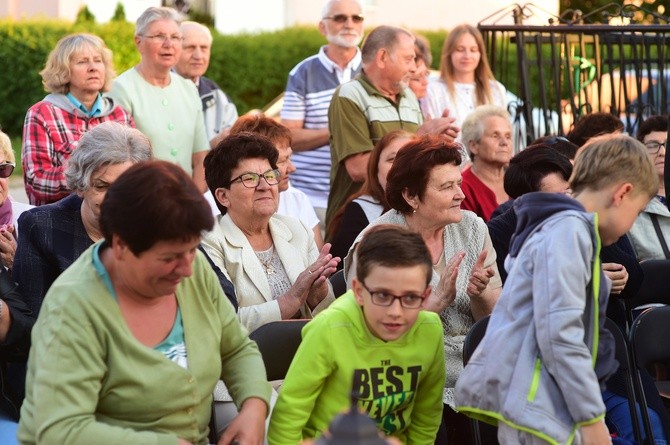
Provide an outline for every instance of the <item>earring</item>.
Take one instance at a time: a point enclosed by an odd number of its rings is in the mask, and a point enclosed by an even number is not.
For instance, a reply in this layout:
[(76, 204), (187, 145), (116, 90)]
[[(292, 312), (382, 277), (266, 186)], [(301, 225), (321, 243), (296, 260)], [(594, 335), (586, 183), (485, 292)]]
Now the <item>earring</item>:
[(418, 210), (414, 209), (413, 208), (413, 212), (411, 213), (416, 214), (416, 211)]

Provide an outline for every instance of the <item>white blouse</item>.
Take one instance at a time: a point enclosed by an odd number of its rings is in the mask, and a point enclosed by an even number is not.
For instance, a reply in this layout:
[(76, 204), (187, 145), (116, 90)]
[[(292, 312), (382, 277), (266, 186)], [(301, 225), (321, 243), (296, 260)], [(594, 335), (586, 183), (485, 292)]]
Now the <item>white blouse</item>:
[[(429, 114), (428, 118), (440, 117), (446, 108), (450, 110), (449, 116), (455, 118), (455, 125), (461, 128), (465, 118), (476, 108), (476, 99), (475, 84), (454, 82), (454, 96), (452, 97), (448, 90), (447, 86), (440, 78), (431, 78), (428, 85), (426, 99), (426, 107)], [(505, 108), (507, 106), (506, 99), (506, 91), (504, 86), (499, 82), (492, 80), (490, 86), (493, 99), (492, 104)], [(456, 140), (461, 141), (460, 132)]]

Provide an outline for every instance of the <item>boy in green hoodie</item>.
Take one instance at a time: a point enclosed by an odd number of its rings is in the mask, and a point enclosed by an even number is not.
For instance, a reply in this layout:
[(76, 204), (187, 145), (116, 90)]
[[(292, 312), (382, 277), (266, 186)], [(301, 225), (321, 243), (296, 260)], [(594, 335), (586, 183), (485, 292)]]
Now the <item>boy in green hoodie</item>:
[(357, 275), (350, 290), (303, 328), (303, 339), (289, 370), (273, 411), (267, 439), (271, 445), (297, 444), (303, 439), (314, 438), (325, 430), (333, 417), (348, 407), (352, 391), (357, 395), (359, 407), (373, 419), (383, 434), (397, 437), (405, 444), (433, 444), (441, 420), (442, 404), (442, 389), (445, 381), (443, 333), (438, 315), (422, 310), (431, 291), (429, 284), (432, 272), (432, 261), (424, 242), (419, 235), (397, 226), (381, 225), (369, 230), (357, 248)]

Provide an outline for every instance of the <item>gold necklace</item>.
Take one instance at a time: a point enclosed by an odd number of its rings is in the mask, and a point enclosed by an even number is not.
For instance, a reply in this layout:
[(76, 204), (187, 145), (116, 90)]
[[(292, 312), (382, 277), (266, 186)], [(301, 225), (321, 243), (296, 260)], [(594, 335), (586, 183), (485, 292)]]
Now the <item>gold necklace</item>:
[(265, 254), (268, 251), (262, 252), (256, 252), (257, 257), (262, 265), (265, 271), (266, 275), (273, 275), (275, 272), (271, 265), (270, 265), (272, 261), (273, 257), (274, 249), (274, 244), (269, 250), (269, 258), (267, 260), (263, 260), (261, 257), (261, 253)]

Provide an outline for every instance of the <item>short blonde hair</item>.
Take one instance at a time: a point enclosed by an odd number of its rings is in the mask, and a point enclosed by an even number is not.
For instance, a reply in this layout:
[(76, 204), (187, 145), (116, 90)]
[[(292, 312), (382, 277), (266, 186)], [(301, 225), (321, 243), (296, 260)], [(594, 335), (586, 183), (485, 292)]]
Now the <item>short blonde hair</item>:
[(59, 40), (55, 47), (49, 54), (45, 67), (40, 73), (42, 77), (42, 83), (46, 92), (66, 94), (69, 92), (70, 76), (70, 63), (74, 55), (88, 48), (98, 51), (101, 55), (105, 69), (105, 80), (102, 89), (103, 93), (109, 91), (111, 83), (115, 76), (111, 51), (100, 37), (86, 33), (78, 33), (66, 36)]
[(0, 156), (4, 156), (8, 162), (15, 162), (15, 157), (10, 138), (4, 132), (0, 131)]
[(648, 156), (645, 146), (634, 138), (623, 134), (599, 136), (592, 139), (578, 151), (572, 175), (569, 182), (572, 190), (575, 194), (587, 189), (598, 191), (616, 184), (628, 182), (634, 186), (636, 194), (643, 193), (650, 198), (658, 194), (659, 182), (658, 175), (652, 160)]

